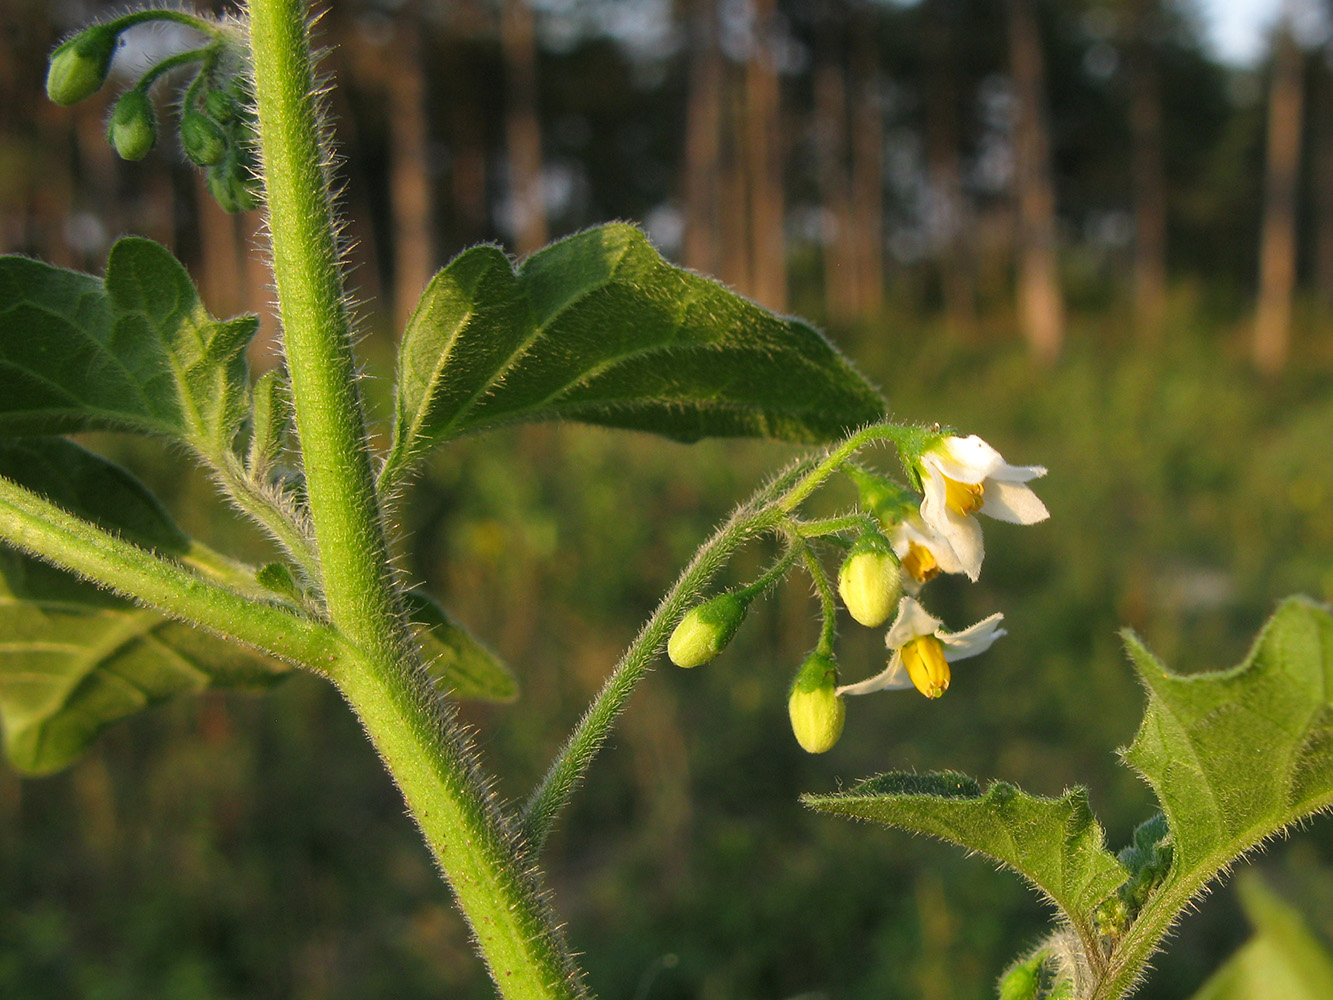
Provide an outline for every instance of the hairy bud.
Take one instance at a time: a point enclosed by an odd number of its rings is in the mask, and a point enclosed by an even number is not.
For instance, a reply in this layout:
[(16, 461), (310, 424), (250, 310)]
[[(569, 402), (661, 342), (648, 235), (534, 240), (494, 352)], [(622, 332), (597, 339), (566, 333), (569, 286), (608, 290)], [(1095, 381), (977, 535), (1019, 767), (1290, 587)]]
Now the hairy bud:
[(878, 627), (888, 620), (895, 610), (902, 593), (901, 569), (887, 540), (877, 532), (866, 532), (853, 546), (838, 572), (838, 592), (845, 606), (856, 621), (867, 627)]
[(106, 80), (118, 40), (118, 34), (104, 25), (90, 28), (56, 48), (50, 56), (46, 84), (47, 96), (56, 104), (66, 106), (79, 102), (99, 90)]
[(155, 114), (151, 100), (146, 93), (137, 89), (130, 89), (121, 96), (114, 107), (109, 121), (107, 139), (124, 160), (136, 161), (143, 159), (155, 145), (157, 129)]
[(845, 705), (843, 699), (836, 694), (837, 668), (831, 657), (815, 652), (807, 658), (800, 669), (790, 691), (788, 704), (789, 716), (793, 731), (799, 745), (809, 753), (816, 754), (826, 752), (836, 744), (842, 732), (845, 719)]
[(748, 608), (748, 601), (733, 593), (726, 593), (713, 598), (693, 608), (676, 627), (668, 642), (668, 655), (675, 665), (688, 668), (701, 665), (709, 661), (728, 645), (742, 621)]
[(226, 137), (220, 125), (209, 117), (197, 111), (188, 111), (182, 117), (180, 127), (181, 142), (186, 155), (197, 165), (203, 167), (211, 166), (220, 162), (226, 154), (227, 146)]

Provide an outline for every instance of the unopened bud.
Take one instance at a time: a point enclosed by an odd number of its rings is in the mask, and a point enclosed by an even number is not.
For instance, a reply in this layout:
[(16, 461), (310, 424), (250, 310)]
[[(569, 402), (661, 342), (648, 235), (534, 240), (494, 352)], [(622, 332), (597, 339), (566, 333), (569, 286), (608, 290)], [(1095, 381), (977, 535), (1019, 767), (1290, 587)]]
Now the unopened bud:
[(742, 621), (748, 607), (748, 600), (733, 593), (724, 593), (693, 608), (676, 627), (668, 642), (668, 655), (675, 665), (688, 668), (702, 665), (713, 658), (729, 644)]
[(878, 627), (888, 620), (896, 608), (902, 593), (901, 569), (887, 540), (877, 532), (867, 532), (853, 546), (838, 573), (839, 595), (852, 617), (866, 627)]
[(845, 719), (845, 703), (835, 692), (837, 684), (837, 668), (832, 658), (820, 653), (813, 653), (803, 663), (791, 688), (788, 705), (789, 717), (796, 740), (803, 749), (813, 754), (826, 752), (836, 744), (842, 732)]
[(118, 34), (105, 26), (94, 26), (57, 47), (50, 56), (46, 86), (48, 96), (54, 103), (64, 106), (72, 105), (95, 93), (105, 83), (118, 40)]
[(204, 104), (207, 115), (216, 121), (222, 123), (230, 122), (236, 115), (236, 105), (232, 96), (223, 90), (213, 90), (208, 92), (204, 99)]
[(948, 689), (951, 679), (951, 671), (940, 641), (935, 635), (923, 635), (910, 640), (900, 649), (903, 663), (915, 687), (925, 696), (932, 699), (938, 698)]
[(225, 211), (233, 214), (248, 211), (258, 207), (260, 199), (257, 189), (257, 182), (247, 167), (237, 159), (234, 148), (221, 162), (209, 168), (206, 175), (210, 191), (214, 198)]
[(225, 134), (219, 124), (207, 116), (197, 111), (188, 111), (182, 117), (180, 127), (182, 146), (188, 157), (196, 164), (202, 167), (214, 165), (221, 161), (226, 153), (227, 146)]
[(107, 134), (108, 140), (124, 160), (136, 161), (143, 159), (156, 143), (156, 119), (151, 100), (146, 93), (137, 89), (129, 89), (121, 96), (114, 107), (109, 121)]

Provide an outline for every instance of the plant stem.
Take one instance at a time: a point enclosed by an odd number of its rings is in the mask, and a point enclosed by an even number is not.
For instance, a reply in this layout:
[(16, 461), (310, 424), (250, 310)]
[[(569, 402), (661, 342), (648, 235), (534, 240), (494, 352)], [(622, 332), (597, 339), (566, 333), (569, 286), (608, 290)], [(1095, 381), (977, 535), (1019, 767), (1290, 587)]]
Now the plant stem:
[(0, 478), (0, 537), (17, 548), (66, 569), (122, 595), (286, 661), (317, 670), (330, 670), (346, 651), (338, 636), (324, 625), (280, 607), (258, 601), (192, 573), (184, 567), (120, 539), (6, 479)]
[(567, 1000), (584, 995), (579, 976), (522, 851), (501, 824), (462, 736), (420, 674), (388, 571), (388, 555), (356, 385), (349, 316), (343, 293), (333, 213), (325, 171), (329, 156), (322, 147), (304, 3), (299, 0), (251, 0), (250, 19), (262, 165), (268, 200), (274, 271), (281, 310), (294, 410), (329, 618), (364, 654), (333, 677), (382, 755), (472, 927), (479, 949), (502, 996), (516, 1000)]
[(728, 557), (740, 545), (777, 524), (782, 518), (771, 506), (757, 512), (749, 504), (736, 512), (699, 550), (658, 605), (598, 693), (524, 807), (522, 833), (536, 854), (544, 843), (558, 814), (581, 782), (584, 774), (603, 744), (637, 684), (664, 647), (670, 633)]

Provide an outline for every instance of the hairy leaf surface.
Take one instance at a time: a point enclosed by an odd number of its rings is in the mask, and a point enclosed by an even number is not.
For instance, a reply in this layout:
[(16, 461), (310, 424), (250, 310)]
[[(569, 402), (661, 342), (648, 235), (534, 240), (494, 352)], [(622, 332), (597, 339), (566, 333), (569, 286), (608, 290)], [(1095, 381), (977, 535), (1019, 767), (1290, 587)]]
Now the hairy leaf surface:
[(802, 801), (816, 809), (870, 820), (947, 840), (1000, 861), (1026, 877), (1071, 917), (1088, 913), (1124, 881), (1128, 873), (1105, 847), (1103, 832), (1089, 809), (1085, 791), (1076, 788), (1057, 799), (1032, 796), (1005, 782), (994, 782), (984, 792), (975, 780), (960, 774), (946, 772), (929, 774), (891, 773), (867, 780), (843, 793), (805, 796)]
[[(107, 725), (171, 695), (211, 688), (259, 688), (287, 673), (287, 666), (137, 606), (45, 563), (0, 546), (0, 713), (6, 752), (16, 769), (35, 774), (57, 771), (75, 760)], [(53, 438), (0, 441), (0, 473), (79, 515), (135, 543), (169, 555), (183, 554), (189, 542), (154, 497), (126, 471), (66, 440)]]
[(248, 411), (248, 387), (244, 351), (258, 324), (252, 316), (220, 321), (208, 316), (186, 271), (164, 247), (143, 238), (125, 238), (112, 247), (104, 280), (21, 257), (0, 257), (0, 435), (51, 434), (93, 428), (123, 429), (177, 438), (207, 457), (218, 457), (228, 450)]
[(817, 331), (799, 321), (776, 316), (713, 281), (667, 263), (634, 226), (615, 224), (592, 229), (551, 245), (517, 267), (497, 248), (483, 245), (464, 252), (431, 280), (404, 335), (399, 354), (393, 446), (384, 473), (393, 483), (431, 447), (464, 434), (523, 421), (565, 419), (654, 432), (686, 442), (717, 435), (758, 435), (799, 442), (826, 441), (883, 416), (884, 400)]
[(1150, 782), (1168, 819), (1174, 841), (1175, 863), (1168, 882), (1207, 879), (1246, 851), (1293, 822), (1333, 804), (1333, 620), (1327, 610), (1307, 600), (1294, 597), (1285, 601), (1267, 622), (1245, 662), (1229, 671), (1182, 675), (1169, 672), (1133, 634), (1126, 634), (1127, 647), (1150, 695), (1142, 726), (1123, 757)]

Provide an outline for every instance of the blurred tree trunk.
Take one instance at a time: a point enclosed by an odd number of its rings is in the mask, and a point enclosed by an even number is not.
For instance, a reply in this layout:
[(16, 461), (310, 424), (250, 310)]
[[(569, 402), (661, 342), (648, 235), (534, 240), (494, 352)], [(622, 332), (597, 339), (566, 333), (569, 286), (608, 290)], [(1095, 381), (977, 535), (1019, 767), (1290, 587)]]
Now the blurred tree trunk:
[(751, 293), (757, 301), (771, 310), (783, 312), (787, 305), (787, 281), (786, 277), (780, 91), (775, 55), (776, 35), (776, 0), (753, 0), (752, 47), (746, 69), (746, 138), (750, 199), (750, 241), (753, 279)]
[(1269, 96), (1266, 169), (1259, 267), (1259, 286), (1252, 355), (1259, 370), (1273, 374), (1283, 368), (1288, 358), (1293, 295), (1295, 290), (1297, 249), (1296, 204), (1300, 160), (1303, 107), (1303, 53), (1291, 34), (1290, 26), (1284, 19), (1276, 32), (1274, 58)]
[(1051, 362), (1058, 356), (1064, 339), (1065, 309), (1058, 275), (1056, 213), (1049, 138), (1045, 114), (1045, 72), (1039, 32), (1033, 0), (1008, 0), (1010, 57), (1017, 98), (1017, 117), (1014, 140), (1016, 190), (1018, 205), (1018, 289), (1020, 326), (1031, 351), (1042, 361)]
[(500, 35), (505, 67), (506, 97), (506, 141), (512, 204), (515, 248), (519, 255), (529, 255), (549, 241), (543, 187), (543, 165), (537, 101), (537, 53), (533, 13), (526, 0), (504, 0), (500, 17)]
[(882, 307), (884, 287), (883, 219), (884, 131), (879, 72), (878, 24), (874, 4), (862, 1), (854, 9), (850, 59), (853, 92), (852, 119), (851, 235), (853, 239), (856, 287), (855, 304), (861, 316), (877, 314)]
[(1160, 17), (1159, 0), (1128, 0), (1128, 57), (1134, 226), (1135, 237), (1133, 273), (1134, 313), (1140, 336), (1153, 341), (1161, 337), (1166, 302), (1166, 259), (1167, 233), (1161, 84), (1155, 35)]
[(939, 238), (938, 250), (941, 287), (947, 328), (955, 336), (969, 337), (976, 328), (976, 295), (970, 213), (963, 192), (955, 44), (957, 5), (951, 0), (928, 0), (924, 9), (924, 43), (926, 62), (925, 125), (931, 208)]
[(743, 294), (754, 296), (753, 254), (751, 245), (750, 210), (751, 190), (749, 169), (752, 159), (747, 153), (748, 143), (746, 124), (748, 112), (743, 83), (735, 66), (724, 67), (722, 94), (724, 123), (721, 150), (720, 177), (721, 199), (718, 216), (721, 253), (720, 274), (725, 282)]
[(394, 57), (383, 76), (387, 99), (389, 148), (389, 191), (393, 230), (392, 235), (393, 271), (392, 310), (396, 331), (403, 331), (433, 270), (434, 256), (432, 245), (433, 197), (428, 161), (429, 123), (426, 86), (422, 58), (422, 36), (427, 28), (416, 4), (408, 4), (395, 16), (394, 43), (381, 51)]
[(854, 228), (847, 161), (847, 109), (845, 75), (842, 57), (846, 47), (844, 9), (839, 0), (827, 0), (821, 5), (816, 44), (816, 64), (813, 70), (817, 174), (823, 211), (821, 228), (826, 316), (831, 322), (845, 323), (857, 313), (856, 260), (851, 235)]
[(719, 176), (721, 168), (721, 134), (724, 76), (722, 58), (717, 39), (718, 29), (715, 0), (685, 0), (682, 14), (686, 21), (690, 42), (690, 58), (686, 114), (683, 261), (686, 266), (708, 274), (718, 273), (720, 238), (719, 225)]
[(1314, 238), (1314, 279), (1319, 293), (1326, 305), (1333, 305), (1333, 69), (1326, 58), (1312, 60), (1313, 78), (1310, 130), (1312, 145), (1312, 182)]

